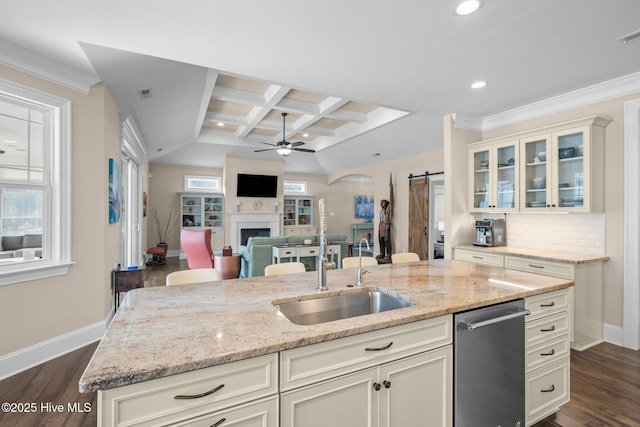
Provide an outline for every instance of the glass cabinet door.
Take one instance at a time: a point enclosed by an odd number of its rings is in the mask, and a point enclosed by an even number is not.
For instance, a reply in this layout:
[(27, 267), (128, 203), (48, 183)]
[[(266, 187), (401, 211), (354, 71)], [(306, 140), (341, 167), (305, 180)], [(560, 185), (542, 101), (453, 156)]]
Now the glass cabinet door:
[(515, 142), (500, 145), (496, 147), (496, 178), (493, 190), (497, 197), (492, 207), (503, 212), (518, 209), (517, 186), (518, 180), (517, 169), (516, 165), (518, 160), (518, 144)]
[(472, 211), (488, 211), (492, 203), (491, 194), (490, 167), (490, 148), (476, 150), (470, 151), (470, 165), (473, 172), (470, 187), (470, 194), (472, 194)]
[(523, 189), (524, 199), (521, 204), (521, 210), (534, 211), (548, 210), (551, 206), (551, 196), (549, 188), (551, 178), (550, 167), (551, 163), (550, 142), (550, 137), (547, 135), (521, 140), (521, 159), (523, 167), (521, 169), (521, 186)]
[(585, 205), (584, 201), (585, 193), (584, 173), (585, 169), (584, 134), (582, 130), (575, 130), (564, 133), (554, 134), (554, 143), (558, 158), (557, 163), (557, 189), (556, 198), (557, 206), (563, 210), (582, 210)]

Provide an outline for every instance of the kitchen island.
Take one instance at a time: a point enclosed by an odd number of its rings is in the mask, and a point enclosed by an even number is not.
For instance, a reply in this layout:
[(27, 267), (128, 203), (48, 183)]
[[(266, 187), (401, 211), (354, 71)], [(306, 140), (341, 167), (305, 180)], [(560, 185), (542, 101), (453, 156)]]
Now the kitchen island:
[[(292, 323), (277, 311), (277, 303), (317, 297), (316, 287), (317, 272), (288, 275), (226, 280), (222, 282), (139, 289), (128, 293), (80, 380), (79, 387), (82, 392), (114, 389), (187, 373), (275, 354), (335, 340), (352, 339), (360, 334), (379, 333), (416, 322), (448, 317), (452, 313), (565, 289), (574, 283), (570, 280), (455, 261), (435, 261), (370, 267), (364, 279), (366, 288), (383, 290), (411, 301), (415, 306), (390, 311), (314, 325), (301, 326)], [(355, 268), (328, 271), (328, 295), (362, 291), (346, 286), (355, 283)], [(106, 407), (99, 411), (99, 418)]]

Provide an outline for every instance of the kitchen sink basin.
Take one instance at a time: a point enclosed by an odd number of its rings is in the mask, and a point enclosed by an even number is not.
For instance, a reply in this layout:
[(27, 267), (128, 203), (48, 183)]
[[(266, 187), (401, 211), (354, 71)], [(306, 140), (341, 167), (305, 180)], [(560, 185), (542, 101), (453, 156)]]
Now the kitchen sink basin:
[(376, 313), (414, 306), (415, 304), (396, 296), (377, 290), (338, 295), (326, 296), (311, 299), (280, 303), (274, 303), (282, 314), (293, 323), (300, 325), (311, 325)]

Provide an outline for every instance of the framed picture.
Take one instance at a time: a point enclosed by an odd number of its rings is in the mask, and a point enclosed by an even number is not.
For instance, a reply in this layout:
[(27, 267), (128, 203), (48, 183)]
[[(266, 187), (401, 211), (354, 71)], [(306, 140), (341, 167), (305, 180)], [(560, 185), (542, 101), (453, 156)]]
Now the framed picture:
[(121, 207), (121, 168), (120, 163), (115, 160), (116, 159), (109, 158), (109, 177), (108, 175), (109, 183), (109, 224), (117, 223), (120, 221)]
[(374, 200), (373, 196), (357, 195), (355, 197), (355, 210), (354, 214), (356, 219), (364, 219), (370, 221), (374, 218)]

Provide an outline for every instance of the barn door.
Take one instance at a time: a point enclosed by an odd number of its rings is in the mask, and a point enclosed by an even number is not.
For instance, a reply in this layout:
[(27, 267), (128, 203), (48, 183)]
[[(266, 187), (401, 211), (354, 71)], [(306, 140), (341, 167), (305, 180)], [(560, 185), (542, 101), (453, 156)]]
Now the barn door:
[(429, 216), (429, 191), (428, 178), (424, 177), (418, 178), (409, 178), (409, 251), (417, 253), (422, 260), (429, 259), (428, 252), (429, 243), (428, 238)]

